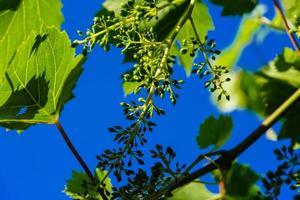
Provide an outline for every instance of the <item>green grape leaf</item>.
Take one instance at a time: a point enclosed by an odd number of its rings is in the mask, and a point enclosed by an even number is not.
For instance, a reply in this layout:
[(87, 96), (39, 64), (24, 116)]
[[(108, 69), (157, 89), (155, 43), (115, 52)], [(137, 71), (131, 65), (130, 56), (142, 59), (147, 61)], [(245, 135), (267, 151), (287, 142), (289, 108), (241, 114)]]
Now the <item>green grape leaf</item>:
[(284, 48), (283, 53), (279, 55), (275, 58), (275, 62), (274, 65), (276, 66), (277, 70), (282, 71), (286, 71), (291, 68), (296, 68), (294, 69), (300, 70), (300, 57), (298, 53), (293, 51), (292, 49), (288, 48)]
[[(244, 106), (245, 107), (256, 112), (264, 117), (269, 115), (273, 112), (295, 91), (300, 87), (300, 71), (298, 71), (293, 68), (291, 68), (286, 71), (279, 71), (273, 62), (269, 66), (265, 67), (259, 72), (253, 75), (247, 73), (247, 77), (243, 77), (242, 82), (245, 83), (249, 80), (248, 84), (241, 84), (241, 90), (245, 94), (243, 95), (252, 98), (245, 99)], [(293, 143), (300, 143), (300, 135), (299, 137), (300, 128), (298, 124), (298, 120), (300, 117), (299, 109), (300, 111), (300, 103), (298, 103), (284, 115), (282, 122), (282, 126), (279, 132), (278, 139), (290, 138)], [(255, 94), (252, 97), (251, 94)]]
[(123, 90), (125, 95), (128, 95), (135, 92), (135, 90), (142, 84), (138, 82), (124, 82), (123, 85)]
[[(224, 185), (226, 193), (226, 195), (225, 199), (232, 200), (251, 200), (258, 195), (259, 189), (259, 187), (255, 183), (259, 180), (260, 176), (256, 173), (247, 165), (242, 165), (235, 162), (231, 167), (229, 171), (227, 171), (224, 177)], [(220, 180), (222, 176), (221, 176), (219, 171), (214, 171), (214, 175), (217, 180), (220, 181)]]
[(85, 60), (83, 56), (74, 57), (75, 53), (75, 49), (71, 48), (71, 43), (66, 33), (60, 31), (54, 28), (47, 29), (43, 35), (37, 34), (33, 34), (19, 46), (7, 70), (3, 84), (0, 87), (1, 98), (0, 99), (0, 125), (12, 129), (23, 130), (34, 124), (41, 123), (46, 123), (50, 124), (56, 122), (65, 103), (73, 97), (72, 90), (75, 86), (77, 80), (82, 70), (82, 65)]
[(197, 142), (199, 147), (202, 148), (206, 148), (211, 145), (214, 145), (214, 150), (219, 148), (225, 144), (225, 143), (230, 137), (233, 126), (232, 118), (228, 116), (220, 115), (217, 119), (212, 116), (208, 117), (200, 126), (199, 133), (197, 137)]
[(176, 190), (172, 193), (172, 197), (170, 197), (166, 200), (200, 200), (198, 199), (205, 200), (214, 199), (220, 195), (216, 194), (215, 194), (211, 192), (206, 188), (205, 184), (198, 182), (193, 182)]
[(62, 4), (61, 4), (60, 0), (34, 0), (36, 1), (28, 0), (4, 0), (0, 2), (0, 67), (0, 83), (4, 82), (3, 81), (5, 72), (7, 68), (8, 64), (11, 60), (18, 47), (27, 37), (31, 35), (32, 31), (36, 31), (38, 33), (42, 33), (45, 28), (49, 26), (56, 26), (58, 29), (63, 21), (63, 17), (61, 11)]
[(246, 13), (250, 12), (254, 9), (257, 4), (257, 0), (234, 0), (236, 1), (230, 0), (211, 0), (209, 1), (219, 6), (222, 6), (223, 8), (222, 12), (222, 16), (238, 15), (242, 15)]
[[(72, 179), (67, 180), (67, 183), (64, 190), (65, 194), (71, 198), (80, 200), (93, 199), (102, 200), (102, 198), (98, 191), (99, 186), (93, 184), (87, 174), (85, 173), (73, 171), (72, 174)], [(111, 182), (109, 178), (107, 178), (104, 183), (106, 186), (105, 190), (110, 194), (112, 193), (112, 187)], [(97, 167), (96, 172), (96, 176), (99, 181), (104, 177), (107, 172), (100, 171)], [(108, 197), (111, 195), (107, 195)]]
[[(208, 9), (206, 5), (204, 3), (197, 1), (194, 8), (192, 12), (192, 18), (196, 28), (197, 33), (200, 38), (203, 43), (204, 41), (206, 36), (208, 32), (208, 31), (213, 30), (215, 28)], [(180, 46), (177, 46), (176, 41), (175, 41), (172, 47), (172, 48), (171, 52), (176, 53), (176, 51), (179, 56), (179, 61), (181, 65), (183, 65), (184, 68), (188, 76), (190, 75), (195, 57), (191, 57), (188, 52), (186, 55), (184, 55), (180, 54), (178, 50), (175, 48), (180, 49)], [(185, 39), (190, 39), (186, 37), (189, 37), (194, 36), (196, 39), (195, 34), (193, 28), (190, 21), (188, 19), (187, 21), (182, 28), (178, 34), (176, 38), (176, 39), (180, 44)]]

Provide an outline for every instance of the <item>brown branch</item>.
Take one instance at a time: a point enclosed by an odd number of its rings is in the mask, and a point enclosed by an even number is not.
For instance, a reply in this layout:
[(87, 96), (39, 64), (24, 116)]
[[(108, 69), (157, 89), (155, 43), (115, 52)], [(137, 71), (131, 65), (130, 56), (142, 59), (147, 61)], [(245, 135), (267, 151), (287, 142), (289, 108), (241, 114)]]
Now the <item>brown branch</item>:
[[(219, 166), (222, 170), (226, 170), (230, 169), (232, 162), (245, 151), (251, 146), (270, 128), (284, 115), (286, 111), (292, 107), (300, 98), (300, 87), (268, 117), (264, 120), (262, 124), (259, 126), (243, 140), (240, 143), (230, 150), (226, 151), (223, 151), (219, 158), (215, 159), (213, 164), (211, 163), (196, 171), (180, 179), (173, 182), (168, 186), (167, 193), (172, 191), (186, 184), (191, 182), (196, 179), (215, 170)], [(277, 0), (273, 0), (275, 6), (278, 10), (281, 17), (284, 23), (286, 31), (288, 35), (291, 42), (296, 50), (296, 51), (300, 53), (300, 48), (294, 36), (291, 32), (286, 18), (282, 10), (278, 1)], [(163, 188), (162, 190), (157, 192), (157, 195), (164, 194), (161, 192), (166, 192)]]
[(289, 38), (293, 45), (296, 50), (300, 53), (300, 48), (294, 36), (290, 31), (290, 28), (286, 18), (278, 0), (273, 0), (275, 7), (279, 13), (281, 18), (283, 21), (285, 29), (289, 37)]
[(275, 111), (258, 127), (246, 138), (236, 146), (230, 150), (223, 152), (220, 157), (216, 159), (214, 164), (211, 163), (179, 180), (178, 180), (170, 185), (170, 191), (182, 186), (216, 169), (217, 169), (216, 164), (223, 170), (228, 170), (231, 166), (232, 162), (245, 151), (253, 144), (275, 123), (283, 116), (286, 111), (300, 99), (300, 89), (298, 89)]
[[(83, 169), (84, 169), (85, 173), (86, 173), (93, 184), (96, 185), (96, 181), (94, 177), (89, 168), (76, 149), (72, 143), (66, 132), (59, 121), (58, 120), (55, 124), (57, 128), (61, 134), (61, 135), (69, 148), (77, 160), (80, 164)], [(104, 193), (104, 190), (101, 188), (99, 188), (98, 191), (100, 194), (103, 200), (108, 200), (108, 199)]]

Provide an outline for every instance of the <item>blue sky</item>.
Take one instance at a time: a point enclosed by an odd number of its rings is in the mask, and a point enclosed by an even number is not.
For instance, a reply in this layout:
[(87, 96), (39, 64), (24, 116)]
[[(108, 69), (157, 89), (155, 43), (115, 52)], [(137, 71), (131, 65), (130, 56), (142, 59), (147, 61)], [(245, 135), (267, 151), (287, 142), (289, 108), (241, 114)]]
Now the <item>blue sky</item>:
[[(20, 135), (12, 131), (7, 133), (4, 129), (0, 129), (0, 150), (1, 154), (0, 169), (0, 199), (7, 200), (60, 200), (69, 199), (62, 193), (66, 179), (70, 178), (72, 170), (82, 170), (65, 144), (55, 127), (50, 125), (37, 125), (27, 130)], [(113, 145), (112, 135), (107, 132), (108, 127), (125, 122), (119, 102), (125, 101), (121, 85), (120, 74), (129, 67), (122, 65), (122, 58), (118, 49), (114, 49), (109, 53), (105, 53), (97, 47), (85, 65), (85, 69), (75, 91), (76, 98), (66, 105), (61, 116), (61, 122), (75, 145), (90, 167), (94, 168), (97, 163), (95, 156)], [(160, 126), (155, 128), (154, 133), (149, 135), (148, 149), (159, 143), (171, 145), (175, 150), (180, 161), (189, 162), (200, 153), (195, 141), (199, 125), (205, 118), (212, 114), (218, 116), (218, 111), (209, 100), (209, 94), (203, 86), (203, 82), (195, 77), (187, 78), (180, 94), (180, 98), (175, 108), (167, 100), (161, 104), (166, 108), (167, 115), (153, 120)], [(65, 21), (62, 28), (66, 30), (72, 39), (77, 39), (77, 29), (85, 30), (91, 23), (94, 14), (100, 7), (102, 1), (96, 0), (83, 1), (77, 0), (68, 1), (63, 0)], [(272, 153), (273, 149), (286, 142), (275, 143), (263, 137), (251, 148), (239, 158), (240, 162), (247, 163), (259, 173), (264, 173), (267, 169), (276, 167), (275, 157)], [(220, 19), (220, 8), (210, 5), (210, 11), (214, 19), (216, 28), (215, 32), (208, 35), (216, 39), (219, 48), (225, 48), (232, 40), (240, 19), (239, 17), (231, 17)], [(234, 122), (233, 136), (226, 147), (232, 146), (242, 139), (262, 121), (254, 114), (247, 111), (233, 112)], [(258, 47), (267, 61), (275, 56), (285, 46), (290, 46), (286, 35), (270, 34), (262, 45)], [(255, 71), (262, 63), (256, 59), (256, 50), (253, 45), (247, 48), (239, 62), (239, 66)], [(179, 66), (175, 67), (177, 77), (185, 78), (185, 71)], [(281, 199), (290, 199), (292, 194), (286, 190)], [(270, 6), (271, 0), (261, 0)], [(261, 47), (264, 45), (268, 47), (267, 52)], [(267, 16), (273, 16), (272, 8)]]

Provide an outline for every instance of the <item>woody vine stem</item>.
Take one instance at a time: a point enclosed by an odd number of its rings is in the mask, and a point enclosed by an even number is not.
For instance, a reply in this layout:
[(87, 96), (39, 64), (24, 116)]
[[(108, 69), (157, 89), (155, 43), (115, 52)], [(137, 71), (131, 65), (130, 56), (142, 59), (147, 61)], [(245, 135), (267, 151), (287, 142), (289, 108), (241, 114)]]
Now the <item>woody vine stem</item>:
[[(60, 133), (68, 147), (83, 169), (93, 184), (96, 185), (96, 181), (88, 166), (84, 160), (82, 158), (78, 152), (68, 136), (67, 132), (64, 129), (59, 121), (58, 120), (55, 124)], [(98, 191), (103, 199), (104, 200), (108, 200), (104, 192), (100, 187), (98, 190)]]
[[(230, 150), (221, 151), (215, 152), (221, 156), (209, 164), (202, 168), (186, 176), (181, 179), (177, 180), (172, 183), (167, 187), (158, 192), (155, 196), (146, 199), (155, 199), (155, 197), (158, 197), (167, 192), (170, 192), (186, 184), (191, 182), (196, 179), (214, 170), (219, 168), (221, 171), (225, 171), (229, 169), (233, 161), (241, 154), (245, 151), (253, 144), (270, 128), (283, 116), (285, 112), (295, 104), (300, 98), (300, 88), (299, 88), (284, 102), (269, 116), (264, 120), (260, 126), (259, 126), (242, 141), (240, 143)], [(287, 22), (287, 20), (279, 3), (277, 0), (272, 0), (274, 1), (274, 5), (279, 12), (283, 22), (284, 22), (285, 29), (289, 37), (292, 44), (300, 56), (300, 49), (298, 44), (295, 38), (291, 32)], [(193, 168), (196, 164), (196, 163), (203, 159), (205, 155), (201, 155), (192, 163)]]

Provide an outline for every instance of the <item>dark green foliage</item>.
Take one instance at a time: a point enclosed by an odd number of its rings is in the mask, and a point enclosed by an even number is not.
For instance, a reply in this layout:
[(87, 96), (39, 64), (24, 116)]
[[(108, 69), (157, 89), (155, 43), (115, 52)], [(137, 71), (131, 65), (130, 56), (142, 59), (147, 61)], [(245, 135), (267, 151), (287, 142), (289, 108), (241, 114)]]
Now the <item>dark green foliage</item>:
[[(119, 188), (120, 189), (114, 188), (114, 192), (113, 194), (115, 199), (128, 199), (137, 200), (146, 198), (149, 196), (153, 195), (155, 196), (158, 191), (166, 187), (173, 181), (177, 179), (181, 174), (185, 168), (185, 165), (180, 165), (178, 162), (174, 163), (174, 158), (175, 160), (176, 155), (174, 151), (170, 146), (165, 149), (160, 145), (156, 145), (155, 150), (151, 150), (151, 157), (157, 160), (151, 168), (151, 173), (149, 176), (145, 170), (139, 169), (135, 172), (128, 179), (128, 184)], [(172, 194), (164, 194), (161, 196), (156, 196), (156, 199), (162, 200), (171, 195)]]
[(230, 117), (221, 115), (219, 118), (213, 118), (215, 117), (211, 116), (208, 118), (201, 124), (197, 138), (197, 142), (199, 147), (202, 148), (206, 148), (212, 145), (214, 146), (214, 150), (219, 148), (223, 146), (225, 143), (230, 137), (233, 125), (232, 118)]
[(293, 51), (292, 49), (288, 48), (284, 48), (283, 53), (279, 55), (275, 58), (274, 64), (276, 67), (278, 71), (286, 71), (290, 69), (291, 68), (293, 68), (297, 70), (300, 70), (300, 59), (298, 53)]
[(210, 0), (211, 2), (215, 4), (223, 7), (222, 14), (223, 16), (238, 15), (243, 15), (243, 14), (251, 12), (254, 9), (258, 2), (256, 1), (258, 0)]

